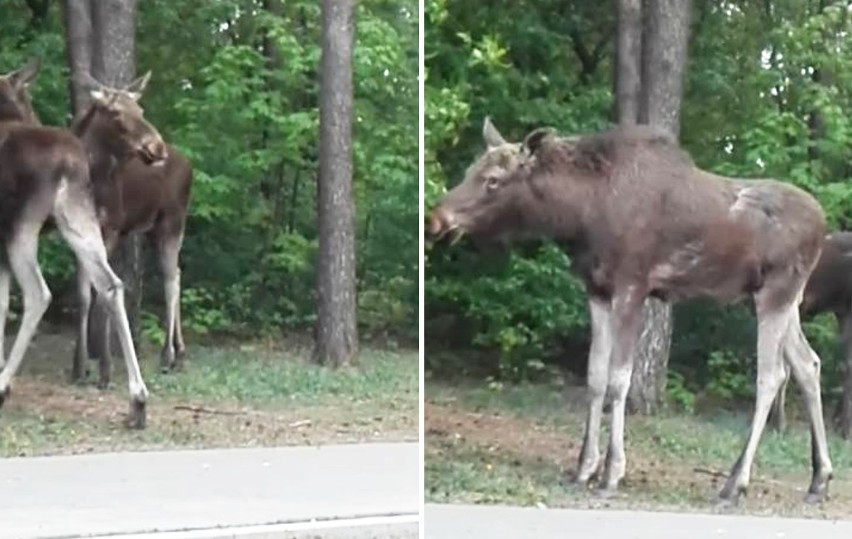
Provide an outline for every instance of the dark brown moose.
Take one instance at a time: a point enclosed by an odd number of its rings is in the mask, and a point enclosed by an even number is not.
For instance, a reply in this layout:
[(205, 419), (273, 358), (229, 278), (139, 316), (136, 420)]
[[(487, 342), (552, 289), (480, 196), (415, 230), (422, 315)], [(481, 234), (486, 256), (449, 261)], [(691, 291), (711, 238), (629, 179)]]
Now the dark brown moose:
[[(52, 299), (37, 262), (38, 235), (46, 221), (51, 220), (74, 252), (79, 266), (108, 306), (118, 333), (127, 368), (131, 404), (128, 425), (142, 429), (145, 425), (145, 405), (148, 393), (141, 374), (133, 344), (124, 304), (123, 284), (109, 266), (96, 213), (90, 177), (87, 151), (81, 140), (66, 130), (29, 124), (35, 117), (29, 104), (27, 86), (37, 73), (38, 64), (32, 63), (17, 71), (0, 76), (0, 218), (0, 231), (7, 255), (0, 264), (0, 325), (4, 328), (8, 309), (10, 267), (23, 293), (24, 314), (7, 362), (0, 374), (0, 402), (8, 396), (13, 380), (38, 324)], [(140, 110), (126, 108), (118, 101), (95, 96), (100, 115), (108, 119), (112, 145), (138, 154), (150, 162), (162, 160), (163, 142), (158, 132), (144, 120)]]
[(585, 282), (591, 315), (592, 337), (588, 369), (588, 415), (576, 480), (585, 485), (598, 471), (600, 460), (598, 441), (604, 399), (608, 395), (612, 402), (610, 440), (601, 479), (602, 494), (612, 494), (625, 474), (624, 426), (626, 402), (643, 305), (648, 296), (673, 301), (702, 295), (728, 302), (752, 296), (758, 319), (758, 372), (756, 406), (747, 442), (720, 494), (723, 504), (735, 503), (748, 486), (751, 467), (772, 402), (788, 370), (801, 386), (811, 426), (812, 479), (806, 500), (813, 503), (825, 498), (832, 472), (823, 420), (819, 378), (820, 361), (801, 331), (798, 307), (806, 282), (818, 259), (825, 234), (825, 220), (819, 204), (803, 190), (772, 180), (727, 179), (699, 169), (667, 134), (648, 127), (626, 127), (595, 135), (561, 138), (548, 129), (535, 130), (521, 143), (507, 143), (487, 119), (483, 131), (488, 150), (469, 167), (463, 182), (446, 194), (429, 215), (428, 232), (437, 237), (467, 234), (498, 240), (528, 237), (548, 237), (565, 245), (573, 260), (573, 268)]
[(843, 393), (840, 410), (840, 431), (846, 439), (852, 438), (852, 232), (836, 232), (827, 237), (819, 260), (806, 286), (800, 310), (803, 316), (807, 317), (828, 311), (835, 315), (840, 329), (844, 364), (843, 381)]
[[(181, 368), (185, 350), (180, 321), (180, 284), (179, 255), (183, 240), (193, 174), (189, 160), (170, 145), (159, 149), (166, 157), (156, 166), (149, 166), (147, 157), (110, 146), (110, 119), (100, 114), (96, 99), (72, 124), (72, 131), (80, 137), (88, 150), (96, 203), (107, 253), (111, 255), (119, 244), (131, 233), (144, 232), (157, 249), (160, 267), (163, 274), (166, 311), (164, 319), (165, 341), (161, 354), (161, 366), (164, 371)], [(86, 276), (80, 275), (80, 305), (78, 339), (72, 372), (74, 379), (83, 378), (85, 361), (89, 357), (88, 334), (89, 315), (92, 305), (90, 288), (85, 286)], [(117, 92), (89, 80), (103, 99), (112, 100), (131, 110), (142, 112), (137, 103), (147, 81), (146, 77), (133, 92)], [(99, 385), (106, 388), (111, 378), (111, 350), (108, 326), (95, 333), (99, 339), (100, 376)]]

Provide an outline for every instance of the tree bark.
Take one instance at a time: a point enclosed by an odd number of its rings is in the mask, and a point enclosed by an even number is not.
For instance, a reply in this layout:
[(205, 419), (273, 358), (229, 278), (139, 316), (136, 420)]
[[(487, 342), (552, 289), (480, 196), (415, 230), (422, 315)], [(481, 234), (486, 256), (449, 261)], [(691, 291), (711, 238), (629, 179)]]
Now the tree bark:
[(615, 111), (617, 122), (621, 125), (633, 125), (637, 123), (639, 118), (641, 87), (642, 13), (642, 0), (617, 0), (616, 13), (617, 19), (614, 87), (615, 85)]
[(339, 366), (353, 363), (357, 360), (358, 342), (356, 315), (355, 229), (352, 171), (351, 120), (353, 102), (352, 51), (354, 36), (354, 0), (322, 0), (322, 58), (321, 63), (319, 172), (317, 197), (319, 229), (319, 247), (317, 265), (317, 316), (314, 357), (318, 363)]
[(841, 328), (843, 359), (841, 370), (843, 392), (841, 396), (839, 420), (839, 430), (844, 439), (852, 439), (852, 314), (848, 313), (839, 321)]
[[(639, 122), (661, 127), (677, 138), (680, 130), (680, 116), (687, 51), (691, 2), (687, 0), (645, 0), (643, 7), (643, 28), (641, 54), (641, 88)], [(671, 305), (649, 298), (644, 306), (642, 330), (634, 358), (634, 366), (628, 400), (630, 411), (648, 414), (656, 413), (665, 404), (668, 361), (672, 330)]]
[[(130, 83), (135, 78), (135, 44), (136, 0), (96, 0), (93, 6), (93, 40), (92, 75), (99, 81), (110, 86), (121, 87)], [(143, 283), (142, 242), (139, 234), (133, 234), (123, 242), (116, 257), (118, 273), (125, 286), (126, 306), (134, 340), (138, 344), (139, 338)]]
[(89, 96), (81, 82), (81, 77), (91, 73), (91, 65), (93, 41), (92, 30), (92, 9), (91, 0), (63, 0), (63, 12), (65, 23), (65, 31), (66, 53), (70, 71), (69, 88), (72, 111), (72, 117), (84, 110), (89, 101)]

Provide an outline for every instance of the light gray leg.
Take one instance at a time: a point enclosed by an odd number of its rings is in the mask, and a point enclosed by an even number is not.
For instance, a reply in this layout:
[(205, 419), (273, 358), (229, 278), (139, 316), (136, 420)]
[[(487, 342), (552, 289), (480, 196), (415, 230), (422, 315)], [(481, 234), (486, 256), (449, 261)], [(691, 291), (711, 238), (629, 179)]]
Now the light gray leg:
[(77, 256), (78, 263), (86, 269), (98, 294), (110, 306), (110, 314), (117, 329), (128, 373), (128, 381), (131, 398), (131, 411), (129, 421), (130, 427), (145, 428), (145, 404), (147, 400), (148, 392), (141, 374), (132, 340), (124, 303), (123, 284), (109, 266), (106, 251), (94, 209), (94, 204), (87, 191), (75, 185), (69, 185), (63, 178), (60, 182), (54, 207), (54, 214), (59, 230)]
[(0, 404), (8, 394), (14, 376), (18, 370), (38, 324), (51, 301), (51, 294), (38, 266), (37, 256), (38, 240), (41, 223), (24, 223), (19, 224), (15, 235), (8, 244), (8, 256), (10, 265), (23, 294), (24, 310), (22, 321), (9, 356), (9, 361), (0, 374)]
[(582, 449), (580, 455), (576, 481), (580, 483), (587, 483), (597, 471), (600, 459), (599, 442), (599, 433), (604, 400), (606, 392), (610, 357), (612, 348), (611, 318), (609, 301), (596, 298), (590, 298), (589, 305), (592, 339), (588, 360), (587, 385), (587, 393), (588, 405), (585, 435)]
[(182, 240), (181, 236), (167, 238), (160, 243), (159, 250), (160, 262), (164, 280), (165, 304), (166, 308), (164, 326), (166, 336), (164, 345), (161, 354), (161, 371), (167, 372), (178, 367), (176, 360), (176, 339), (178, 318), (177, 314), (180, 300), (180, 272), (178, 261)]
[(793, 315), (797, 310), (797, 306), (793, 304), (769, 311), (758, 309), (758, 351), (757, 393), (754, 414), (747, 442), (739, 458), (733, 467), (728, 480), (720, 493), (720, 498), (727, 503), (735, 503), (741, 493), (747, 489), (750, 479), (750, 472), (755, 454), (771, 407), (785, 376), (785, 371), (782, 361), (782, 345)]
[(9, 309), (11, 272), (4, 262), (0, 262), (0, 372), (5, 365), (5, 330)]
[(78, 337), (72, 369), (72, 380), (76, 381), (80, 381), (85, 378), (86, 366), (89, 356), (88, 337), (88, 327), (92, 301), (91, 278), (83, 265), (78, 264), (77, 273), (78, 315)]
[(633, 367), (633, 358), (642, 320), (642, 308), (645, 298), (635, 287), (628, 287), (624, 294), (614, 297), (612, 307), (613, 347), (611, 356), (607, 390), (612, 400), (610, 439), (601, 486), (603, 495), (609, 495), (615, 492), (626, 471), (626, 454), (624, 444), (624, 432), (626, 405)]
[(832, 465), (830, 460), (824, 423), (820, 385), (820, 358), (810, 346), (801, 329), (798, 311), (794, 311), (784, 343), (784, 358), (801, 391), (810, 422), (812, 459), (812, 479), (806, 500), (811, 503), (823, 501), (827, 496), (829, 483), (832, 477)]
[(101, 325), (101, 329), (97, 334), (100, 338), (100, 345), (101, 353), (98, 359), (99, 371), (99, 376), (98, 387), (105, 390), (109, 388), (111, 381), (111, 375), (113, 362), (111, 341), (114, 323), (113, 318), (114, 314), (111, 310), (108, 300), (99, 294), (95, 301), (97, 309), (101, 315), (97, 319)]

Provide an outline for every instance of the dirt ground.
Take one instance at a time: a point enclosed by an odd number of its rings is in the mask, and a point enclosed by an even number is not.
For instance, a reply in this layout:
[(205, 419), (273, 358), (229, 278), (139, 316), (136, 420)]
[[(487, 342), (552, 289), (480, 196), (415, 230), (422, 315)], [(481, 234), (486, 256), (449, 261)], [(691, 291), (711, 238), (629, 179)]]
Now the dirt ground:
[[(128, 431), (124, 426), (128, 404), (124, 366), (120, 356), (116, 357), (113, 386), (105, 392), (96, 388), (93, 379), (83, 385), (72, 384), (68, 377), (74, 342), (68, 334), (48, 333), (37, 336), (14, 383), (11, 395), (0, 411), (0, 455), (64, 454), (126, 449), (143, 450), (182, 447), (186, 448), (339, 443), (370, 441), (397, 441), (417, 439), (417, 415), (411, 411), (415, 404), (404, 402), (396, 409), (381, 410), (367, 402), (347, 402), (343, 407), (330, 404), (304, 404), (273, 401), (244, 402), (234, 399), (189, 398), (153, 391), (147, 407), (148, 424), (144, 431)], [(157, 350), (144, 350), (140, 355), (150, 373), (158, 359)], [(187, 372), (168, 376), (192, 376), (191, 363)], [(92, 360), (89, 368), (96, 373), (98, 365)], [(147, 374), (150, 390), (152, 374)]]
[[(549, 506), (599, 508), (604, 507), (661, 510), (715, 511), (716, 494), (725, 481), (727, 468), (715, 468), (685, 459), (681, 461), (663, 457), (627, 440), (628, 470), (617, 498), (604, 500), (596, 496), (593, 491), (579, 488), (570, 482), (581, 444), (580, 417), (574, 417), (574, 428), (566, 429), (493, 412), (474, 412), (457, 405), (427, 403), (425, 409), (427, 470), (431, 461), (466, 458), (482, 460), (474, 465), (484, 475), (492, 470), (492, 462), (507, 462), (509, 469), (516, 469), (524, 482), (549, 483), (545, 492), (556, 492), (538, 503)], [(852, 518), (852, 483), (846, 473), (836, 473), (831, 486), (831, 500), (819, 506), (808, 506), (802, 502), (809, 478), (809, 469), (803, 469), (798, 472), (787, 474), (769, 474), (755, 469), (748, 494), (733, 512), (823, 518)], [(469, 492), (458, 492), (459, 501), (476, 501)], [(508, 503), (512, 500), (498, 499), (496, 503)], [(737, 455), (731, 454), (731, 465)], [(479, 484), (488, 485), (488, 479)]]

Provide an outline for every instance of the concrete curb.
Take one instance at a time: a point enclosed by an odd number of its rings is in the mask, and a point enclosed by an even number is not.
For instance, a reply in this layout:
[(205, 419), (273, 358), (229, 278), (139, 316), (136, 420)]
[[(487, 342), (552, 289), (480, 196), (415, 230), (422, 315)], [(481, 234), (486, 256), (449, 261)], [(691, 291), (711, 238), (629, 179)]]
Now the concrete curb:
[(420, 517), (417, 513), (404, 515), (360, 517), (317, 521), (281, 523), (174, 531), (154, 531), (142, 533), (101, 535), (91, 536), (68, 536), (61, 539), (227, 539), (341, 539), (345, 538), (360, 539), (414, 539), (418, 537)]

